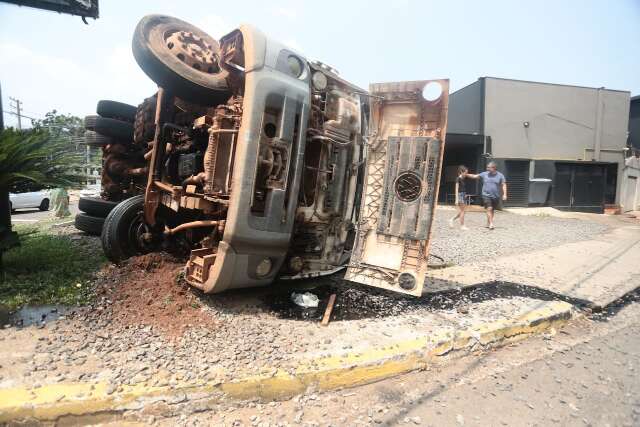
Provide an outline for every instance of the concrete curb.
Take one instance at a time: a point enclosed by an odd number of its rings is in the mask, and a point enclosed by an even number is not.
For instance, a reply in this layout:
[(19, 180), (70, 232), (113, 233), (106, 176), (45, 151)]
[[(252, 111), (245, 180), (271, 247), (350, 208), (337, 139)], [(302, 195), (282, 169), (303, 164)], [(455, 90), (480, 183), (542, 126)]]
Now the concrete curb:
[(395, 343), (389, 346), (356, 351), (335, 356), (303, 361), (293, 373), (282, 371), (253, 375), (225, 383), (213, 383), (197, 385), (179, 384), (172, 387), (158, 387), (142, 384), (119, 387), (114, 393), (107, 383), (62, 383), (33, 388), (0, 389), (0, 422), (29, 418), (41, 420), (54, 420), (67, 415), (82, 415), (140, 409), (146, 405), (161, 402), (167, 405), (196, 401), (211, 404), (231, 399), (261, 399), (266, 401), (288, 398), (304, 392), (311, 385), (320, 390), (330, 390), (364, 384), (423, 368), (445, 354), (466, 354), (480, 347), (498, 346), (563, 325), (572, 317), (573, 310), (572, 305), (554, 300), (516, 319), (495, 321), (476, 325), (464, 330)]

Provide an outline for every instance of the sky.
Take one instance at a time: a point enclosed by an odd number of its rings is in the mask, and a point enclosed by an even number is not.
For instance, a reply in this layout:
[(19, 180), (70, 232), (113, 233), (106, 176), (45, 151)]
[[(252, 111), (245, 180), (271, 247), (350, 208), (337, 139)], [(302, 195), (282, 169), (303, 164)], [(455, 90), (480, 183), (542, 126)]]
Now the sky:
[[(98, 99), (111, 99), (136, 105), (155, 92), (156, 87), (138, 67), (131, 53), (131, 38), (137, 22), (145, 15), (155, 13), (172, 15), (195, 25), (217, 38), (244, 23), (251, 24), (313, 60), (317, 59), (336, 68), (344, 78), (366, 89), (371, 82), (449, 78), (452, 92), (487, 76), (626, 90), (640, 95), (640, 0), (580, 1), (469, 0), (323, 1), (272, 0), (268, 1), (100, 0), (100, 18), (85, 25), (80, 18), (0, 2), (0, 79), (4, 110), (9, 110), (9, 97), (21, 99), (25, 115), (37, 118), (52, 110), (79, 116), (94, 114)], [(5, 126), (16, 126), (15, 116), (5, 114)]]

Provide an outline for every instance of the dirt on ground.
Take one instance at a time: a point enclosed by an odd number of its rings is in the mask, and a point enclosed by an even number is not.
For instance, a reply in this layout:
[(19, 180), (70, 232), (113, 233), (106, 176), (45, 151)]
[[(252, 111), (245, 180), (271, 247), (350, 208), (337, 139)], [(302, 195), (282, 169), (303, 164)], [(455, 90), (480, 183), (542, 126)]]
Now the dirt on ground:
[(132, 258), (120, 265), (109, 265), (103, 269), (96, 287), (98, 305), (96, 314), (111, 317), (111, 322), (127, 327), (136, 327), (140, 325), (151, 326), (172, 338), (180, 337), (190, 326), (213, 326), (214, 322), (201, 308), (201, 304), (195, 290), (190, 287), (181, 276), (185, 261), (163, 253), (153, 253)]

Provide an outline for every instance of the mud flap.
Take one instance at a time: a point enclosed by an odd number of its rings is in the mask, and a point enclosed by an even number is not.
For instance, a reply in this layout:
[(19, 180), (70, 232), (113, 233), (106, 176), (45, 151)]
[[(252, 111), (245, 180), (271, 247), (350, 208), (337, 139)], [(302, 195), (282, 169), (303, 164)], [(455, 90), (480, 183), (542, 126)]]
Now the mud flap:
[(361, 207), (355, 246), (345, 278), (355, 282), (417, 296), (422, 294), (425, 278), (433, 218), (435, 213), (446, 131), (449, 84), (448, 80), (428, 80), (422, 81), (371, 84), (371, 132), (366, 145), (367, 157), (365, 187)]

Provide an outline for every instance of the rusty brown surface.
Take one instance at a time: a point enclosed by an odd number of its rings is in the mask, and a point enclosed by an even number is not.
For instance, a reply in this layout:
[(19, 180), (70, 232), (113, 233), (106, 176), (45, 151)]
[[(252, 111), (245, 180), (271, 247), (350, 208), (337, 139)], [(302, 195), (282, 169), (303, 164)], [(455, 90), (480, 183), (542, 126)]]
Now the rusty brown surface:
[[(228, 74), (229, 96), (224, 104), (201, 106), (183, 100), (167, 86), (143, 103), (136, 116), (134, 145), (139, 147), (143, 165), (127, 161), (126, 154), (113, 152), (104, 168), (112, 179), (105, 184), (114, 187), (134, 178), (141, 182), (145, 173), (144, 221), (156, 238), (185, 243), (194, 249), (187, 265), (187, 282), (209, 292), (221, 273), (225, 253), (235, 255), (231, 237), (237, 231), (244, 260), (259, 255), (279, 268), (272, 271), (302, 277), (327, 273), (343, 267), (351, 255), (347, 279), (411, 295), (421, 295), (427, 264), (431, 227), (439, 183), (448, 108), (448, 79), (372, 84), (369, 93), (341, 79), (331, 67), (305, 62), (306, 71), (324, 78), (324, 85), (311, 78), (308, 89), (295, 78), (290, 88), (283, 84), (272, 89), (274, 99), (296, 88), (303, 101), (287, 102), (281, 111), (274, 101), (267, 105), (256, 95), (251, 72), (264, 70), (263, 40), (248, 36), (253, 30), (243, 27), (222, 38), (220, 52), (192, 33), (177, 32), (165, 40), (171, 52), (192, 68), (204, 72), (221, 58), (220, 69)], [(236, 260), (225, 263), (225, 284), (218, 289), (268, 283), (272, 278), (257, 273), (261, 264), (241, 272)], [(268, 242), (276, 233), (291, 234), (266, 255), (245, 248), (261, 239), (256, 229), (275, 233), (261, 238)], [(288, 220), (278, 225), (269, 192), (286, 195)], [(424, 87), (434, 84), (440, 85), (440, 94), (432, 100), (422, 95)], [(155, 102), (153, 141), (149, 136), (150, 102)], [(296, 167), (290, 171), (293, 141), (298, 141)], [(416, 170), (402, 170), (411, 156), (415, 157)], [(361, 207), (357, 203), (360, 187), (364, 189)], [(243, 230), (254, 214), (258, 221)], [(296, 108), (301, 110), (294, 116), (285, 116)], [(296, 177), (294, 187), (288, 187), (291, 177)], [(397, 151), (397, 157), (390, 156), (390, 147)], [(220, 224), (228, 224), (223, 236)], [(365, 117), (370, 112), (370, 130)], [(364, 183), (361, 173), (364, 164)]]
[(165, 230), (165, 234), (170, 235), (189, 229), (195, 228), (212, 227), (217, 227), (221, 221), (209, 220), (201, 220), (199, 221), (194, 221), (181, 224), (174, 228)]
[[(447, 121), (449, 81), (444, 79), (419, 81), (372, 84), (369, 89), (373, 97), (371, 103), (371, 126), (367, 149), (367, 180), (365, 184), (358, 235), (350, 264), (345, 277), (349, 280), (417, 296), (421, 295), (426, 271), (432, 220), (436, 206)], [(427, 182), (421, 183), (416, 199), (402, 200), (398, 181), (392, 183), (385, 179), (389, 158), (387, 150), (391, 138), (396, 138), (400, 141), (406, 141), (410, 138), (423, 137), (431, 138), (427, 144), (438, 144), (438, 153), (433, 156), (426, 154), (420, 160), (427, 163), (422, 169), (428, 171), (432, 166), (436, 169), (428, 180), (426, 176), (418, 178)], [(411, 215), (426, 215), (429, 222), (429, 231), (421, 238), (412, 238), (381, 232), (379, 224), (381, 214), (387, 207), (382, 204), (390, 201), (406, 208), (402, 220)], [(439, 84), (441, 88), (440, 96), (432, 101), (423, 98), (423, 89), (430, 84)], [(396, 190), (395, 198), (389, 192)], [(435, 162), (430, 164), (431, 157)], [(416, 205), (410, 202), (422, 203)]]
[(156, 224), (156, 212), (160, 202), (160, 192), (156, 186), (153, 185), (154, 181), (161, 180), (162, 176), (160, 169), (162, 160), (164, 156), (165, 144), (161, 143), (162, 133), (162, 124), (170, 121), (173, 112), (174, 100), (172, 95), (166, 92), (164, 88), (159, 88), (157, 96), (157, 103), (155, 121), (156, 125), (151, 158), (149, 163), (148, 178), (144, 201), (144, 215), (145, 221), (148, 225), (152, 226)]

